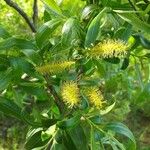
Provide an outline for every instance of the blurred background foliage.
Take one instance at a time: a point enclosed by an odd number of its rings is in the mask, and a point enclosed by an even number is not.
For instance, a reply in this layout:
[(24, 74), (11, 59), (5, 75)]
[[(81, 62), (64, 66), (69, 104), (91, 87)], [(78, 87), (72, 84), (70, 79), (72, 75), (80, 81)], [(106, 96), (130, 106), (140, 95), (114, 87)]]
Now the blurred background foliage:
[[(102, 87), (101, 88), (105, 94), (106, 98), (111, 101), (116, 100), (116, 105), (112, 112), (108, 114), (106, 118), (109, 120), (116, 120), (125, 122), (131, 130), (135, 136), (137, 141), (137, 149), (142, 150), (150, 150), (150, 51), (150, 32), (138, 32), (136, 31), (141, 31), (139, 28), (141, 22), (129, 16), (123, 15), (118, 11), (120, 10), (128, 11), (136, 9), (138, 18), (143, 22), (150, 24), (150, 0), (132, 0), (132, 6), (129, 0), (110, 0), (112, 1), (104, 0), (98, 1), (94, 0), (102, 6), (106, 6), (114, 9), (120, 15), (111, 14), (106, 14), (101, 21), (102, 32), (98, 34), (109, 36), (107, 37), (123, 38), (133, 45), (133, 49), (129, 57), (126, 58), (118, 63), (117, 60), (108, 61), (94, 62), (96, 67), (91, 69), (91, 59), (83, 64), (86, 73), (86, 77), (81, 84), (90, 84), (100, 82)], [(0, 60), (11, 66), (14, 72), (7, 70), (7, 76), (3, 77), (4, 75), (1, 70), (0, 78), (1, 87), (7, 86), (7, 92), (3, 92), (6, 98), (11, 98), (20, 106), (29, 111), (32, 111), (33, 115), (38, 119), (38, 112), (52, 104), (46, 101), (47, 95), (43, 89), (43, 83), (36, 82), (34, 85), (26, 82), (20, 82), (20, 77), (23, 72), (28, 72), (31, 76), (35, 77), (39, 76), (31, 71), (32, 69), (30, 61), (40, 64), (40, 57), (34, 53), (30, 55), (27, 51), (18, 51), (18, 49), (14, 49), (13, 51), (6, 51), (7, 55), (11, 56), (9, 62), (5, 57), (5, 52), (0, 51)], [(62, 32), (63, 25), (73, 26), (75, 30), (80, 28), (80, 24), (84, 26), (86, 30), (94, 17), (98, 15), (99, 9), (97, 5), (91, 4), (90, 0), (85, 1), (77, 0), (72, 1), (70, 0), (56, 0), (57, 3), (63, 12), (65, 17), (61, 20), (62, 24), (58, 28), (53, 34), (54, 36), (50, 41), (53, 52), (57, 52), (57, 56), (47, 52), (40, 51), (40, 56), (43, 55), (45, 63), (51, 60), (63, 59), (66, 50), (70, 48), (69, 41), (75, 38), (75, 49), (79, 49), (78, 43), (80, 43), (78, 35), (74, 34), (68, 34), (66, 31)], [(22, 122), (11, 118), (5, 117), (3, 113), (0, 113), (0, 142), (0, 149), (22, 149), (25, 140), (25, 136), (29, 127)], [(0, 25), (4, 27), (13, 37), (26, 38), (29, 40), (34, 41), (34, 33), (32, 33), (30, 29), (23, 19), (15, 10), (11, 8), (2, 0), (0, 1)], [(37, 29), (44, 23), (56, 17), (57, 13), (50, 12), (49, 9), (44, 7), (43, 3), (39, 0), (38, 5), (38, 9), (39, 15), (37, 25)], [(14, 0), (28, 15), (31, 19), (33, 14), (33, 0)], [(60, 31), (63, 35), (64, 49), (62, 53), (61, 46), (59, 42), (60, 38)], [(9, 81), (19, 84), (19, 90), (11, 85), (6, 85)], [(17, 72), (18, 79), (16, 78), (9, 78), (12, 74)], [(44, 45), (48, 40), (39, 41)], [(88, 77), (93, 77), (91, 82)], [(81, 36), (85, 36), (85, 33), (81, 33)], [(74, 32), (70, 28), (70, 33)], [(17, 55), (19, 59), (14, 59)], [(32, 105), (32, 110), (28, 103)], [(67, 36), (73, 36), (69, 39)], [(74, 25), (70, 25), (72, 21)], [(100, 39), (97, 36), (97, 41)], [(73, 57), (76, 57), (75, 52)], [(44, 80), (40, 77), (42, 82)], [(0, 41), (4, 42), (1, 38)], [(87, 21), (89, 24), (86, 25)], [(60, 80), (59, 78), (55, 80)]]

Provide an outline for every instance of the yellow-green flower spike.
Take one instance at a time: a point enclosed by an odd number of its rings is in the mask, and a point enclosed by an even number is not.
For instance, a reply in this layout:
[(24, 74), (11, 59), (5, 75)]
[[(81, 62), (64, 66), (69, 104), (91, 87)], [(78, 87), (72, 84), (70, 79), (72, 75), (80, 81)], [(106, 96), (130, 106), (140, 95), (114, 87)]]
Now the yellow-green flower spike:
[(127, 54), (128, 46), (125, 42), (121, 40), (107, 39), (108, 40), (103, 40), (105, 41), (101, 42), (89, 50), (89, 54), (93, 57), (97, 57), (95, 58), (100, 57), (105, 58), (120, 57), (125, 56)]
[(45, 66), (36, 67), (36, 70), (40, 73), (45, 74), (43, 75), (47, 74), (51, 74), (52, 75), (60, 73), (66, 69), (70, 68), (72, 64), (73, 65), (75, 62), (73, 61), (66, 61), (62, 62), (57, 62), (49, 64), (43, 65)]
[(86, 94), (89, 100), (89, 101), (91, 104), (92, 105), (97, 108), (99, 109), (102, 108), (103, 104), (104, 103), (105, 103), (103, 96), (100, 90), (96, 87), (92, 87), (88, 89), (86, 93), (88, 94)]
[(80, 103), (79, 89), (77, 83), (73, 81), (69, 81), (71, 82), (65, 82), (62, 87), (61, 92), (62, 98), (65, 103), (71, 108), (74, 106), (78, 105), (79, 101)]

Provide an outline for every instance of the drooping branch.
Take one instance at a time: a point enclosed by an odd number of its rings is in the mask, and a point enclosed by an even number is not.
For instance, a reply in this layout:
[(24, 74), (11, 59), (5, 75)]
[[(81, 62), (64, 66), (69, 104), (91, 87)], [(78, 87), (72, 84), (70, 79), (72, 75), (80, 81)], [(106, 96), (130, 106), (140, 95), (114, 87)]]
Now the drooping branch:
[(34, 0), (33, 7), (33, 14), (32, 18), (33, 20), (34, 26), (36, 26), (38, 17), (38, 0)]
[(19, 7), (17, 3), (16, 3), (11, 0), (4, 0), (6, 3), (8, 5), (16, 10), (24, 19), (29, 26), (31, 28), (32, 32), (36, 32), (35, 26), (34, 25), (30, 19), (29, 18), (27, 14)]

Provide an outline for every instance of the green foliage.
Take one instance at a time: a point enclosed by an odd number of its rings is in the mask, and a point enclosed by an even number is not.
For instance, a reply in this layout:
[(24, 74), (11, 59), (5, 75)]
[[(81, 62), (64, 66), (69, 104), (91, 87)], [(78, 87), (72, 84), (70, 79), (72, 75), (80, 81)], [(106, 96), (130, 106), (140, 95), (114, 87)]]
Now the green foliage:
[[(83, 0), (85, 1), (75, 0), (74, 2), (66, 0), (62, 1), (46, 0), (42, 0), (45, 10), (43, 18), (45, 22), (39, 28), (36, 33), (28, 38), (16, 31), (13, 35), (7, 31), (4, 27), (0, 26), (0, 90), (1, 94), (0, 101), (0, 111), (16, 118), (27, 124), (30, 128), (25, 141), (25, 149), (30, 150), (42, 150), (46, 149), (55, 150), (67, 150), (71, 149), (78, 150), (95, 150), (104, 149), (123, 150), (127, 149), (136, 150), (136, 145), (135, 138), (126, 125), (116, 121), (121, 120), (125, 120), (127, 113), (131, 110), (133, 105), (135, 110), (143, 111), (149, 117), (149, 105), (148, 101), (150, 96), (149, 73), (150, 42), (149, 37), (150, 27), (148, 21), (148, 12), (146, 8), (143, 10), (141, 5), (137, 4), (132, 5), (126, 0), (115, 1)], [(118, 40), (128, 48), (124, 50), (123, 55), (115, 55), (116, 50), (121, 51)], [(99, 55), (94, 57), (90, 52), (94, 48), (101, 53), (107, 54), (107, 56)], [(66, 69), (62, 62), (74, 62), (72, 66)], [(108, 47), (116, 48), (113, 52)], [(44, 70), (39, 70), (40, 67), (45, 67)], [(56, 68), (49, 66), (52, 64), (54, 67), (54, 62)], [(144, 1), (143, 5), (148, 7)], [(51, 74), (46, 72), (54, 72)], [(52, 70), (45, 70), (50, 68)], [(60, 67), (62, 71), (59, 71)]]

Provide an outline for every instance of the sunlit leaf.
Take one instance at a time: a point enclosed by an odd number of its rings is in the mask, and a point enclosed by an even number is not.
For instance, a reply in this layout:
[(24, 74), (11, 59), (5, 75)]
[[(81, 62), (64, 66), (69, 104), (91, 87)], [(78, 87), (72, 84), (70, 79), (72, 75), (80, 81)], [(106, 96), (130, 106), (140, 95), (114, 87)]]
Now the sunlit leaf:
[(53, 12), (57, 14), (62, 14), (61, 10), (57, 4), (54, 0), (42, 0), (44, 4), (46, 4), (47, 7)]
[(36, 34), (36, 40), (37, 44), (39, 47), (40, 48), (41, 48), (46, 45), (50, 38), (53, 32), (60, 24), (61, 20), (56, 18), (57, 19), (53, 19), (43, 24), (39, 29)]
[(92, 21), (89, 26), (88, 29), (85, 40), (85, 47), (90, 47), (92, 43), (93, 44), (95, 42), (100, 30), (100, 21), (103, 16), (106, 12), (108, 12), (109, 9), (108, 8), (104, 8)]

